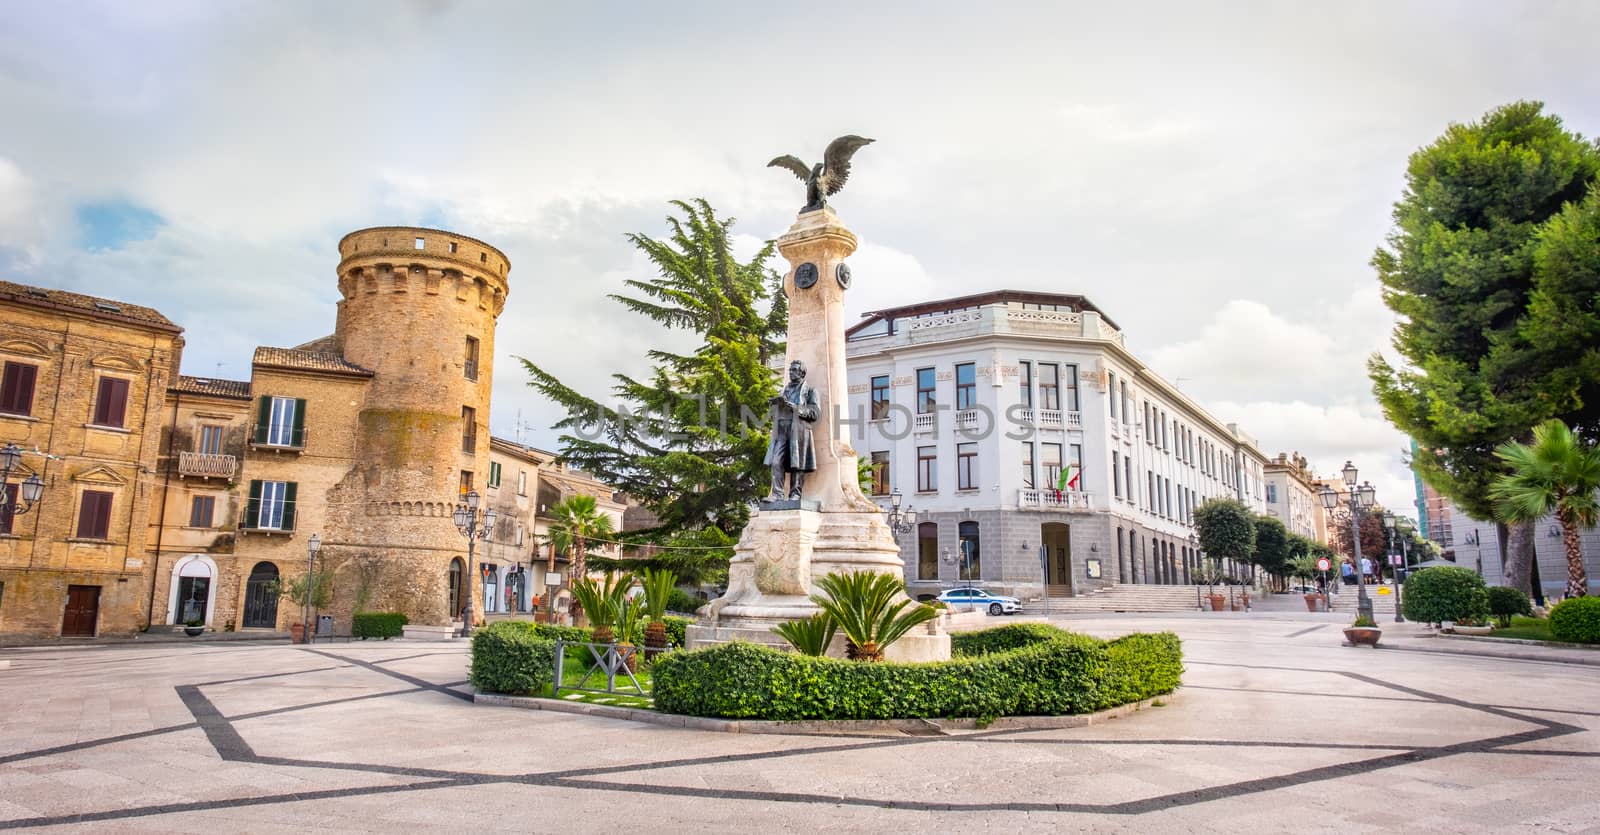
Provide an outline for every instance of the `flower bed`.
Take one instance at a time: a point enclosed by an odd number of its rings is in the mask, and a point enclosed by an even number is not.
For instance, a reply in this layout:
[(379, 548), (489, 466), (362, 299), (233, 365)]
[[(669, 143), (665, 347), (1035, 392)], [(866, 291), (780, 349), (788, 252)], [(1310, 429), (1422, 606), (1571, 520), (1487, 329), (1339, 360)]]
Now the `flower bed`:
[(657, 710), (699, 716), (780, 720), (940, 718), (1087, 713), (1171, 692), (1180, 684), (1182, 670), (1180, 641), (1172, 633), (1136, 634), (1108, 642), (1037, 624), (1021, 624), (954, 636), (956, 659), (922, 664), (867, 663), (806, 656), (740, 642), (663, 657), (654, 666), (654, 694)]

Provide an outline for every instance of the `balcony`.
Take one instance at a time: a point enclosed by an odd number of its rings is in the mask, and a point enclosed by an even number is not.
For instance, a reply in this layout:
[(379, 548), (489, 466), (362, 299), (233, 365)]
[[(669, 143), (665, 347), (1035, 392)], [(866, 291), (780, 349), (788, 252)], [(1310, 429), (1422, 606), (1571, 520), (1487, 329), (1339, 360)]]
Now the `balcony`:
[(1027, 489), (1021, 489), (1019, 493), (1018, 510), (1059, 511), (1093, 511), (1092, 496), (1086, 492)]
[(914, 425), (914, 431), (917, 433), (926, 433), (931, 432), (935, 429), (936, 423), (936, 413), (915, 414)]
[(178, 462), (178, 474), (183, 477), (217, 478), (232, 480), (237, 472), (237, 459), (233, 455), (214, 454), (180, 451)]

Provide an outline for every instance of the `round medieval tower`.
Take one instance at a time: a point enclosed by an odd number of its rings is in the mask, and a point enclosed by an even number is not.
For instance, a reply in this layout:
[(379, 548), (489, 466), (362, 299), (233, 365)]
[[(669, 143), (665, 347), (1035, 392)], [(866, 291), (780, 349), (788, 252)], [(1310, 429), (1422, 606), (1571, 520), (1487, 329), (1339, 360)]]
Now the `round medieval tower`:
[(440, 230), (406, 227), (377, 227), (349, 233), (340, 242), (339, 301), (335, 339), (346, 361), (375, 372), (359, 412), (354, 441), (354, 467), (330, 497), (330, 532), (329, 540), (361, 544), (381, 566), (370, 607), (404, 612), (415, 625), (445, 625), (458, 616), (466, 594), (480, 594), (477, 583), (451, 561), (465, 558), (467, 542), (453, 524), (450, 513), (468, 490), (483, 491), (489, 474), (489, 414), (495, 326), (507, 298), (510, 263), (500, 250), (476, 239)]

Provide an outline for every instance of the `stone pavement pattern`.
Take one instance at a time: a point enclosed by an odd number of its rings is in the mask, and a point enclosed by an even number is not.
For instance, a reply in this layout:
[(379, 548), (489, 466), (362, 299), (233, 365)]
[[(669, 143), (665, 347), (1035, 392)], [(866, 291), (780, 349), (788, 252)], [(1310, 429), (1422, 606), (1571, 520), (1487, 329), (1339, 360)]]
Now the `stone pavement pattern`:
[(1185, 638), (1188, 684), (1170, 703), (1102, 726), (1052, 731), (983, 731), (945, 736), (749, 736), (694, 731), (574, 715), (471, 705), (462, 644), (354, 643), (313, 647), (210, 645), (0, 651), (0, 702), (0, 829), (89, 826), (102, 831), (254, 832), (491, 831), (883, 831), (895, 829), (1343, 831), (1464, 832), (1515, 829), (1571, 831), (1600, 827), (1600, 746), (1595, 667), (1422, 652), (1339, 648), (1337, 623), (1271, 614), (1248, 618), (1128, 616), (1069, 621), (1068, 627), (1103, 635), (1171, 627)]

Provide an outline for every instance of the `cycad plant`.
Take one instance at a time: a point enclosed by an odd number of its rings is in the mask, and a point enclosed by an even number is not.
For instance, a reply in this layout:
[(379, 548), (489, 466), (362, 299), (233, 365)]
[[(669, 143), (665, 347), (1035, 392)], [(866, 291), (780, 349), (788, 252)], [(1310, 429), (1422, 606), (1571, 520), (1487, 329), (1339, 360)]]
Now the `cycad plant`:
[(637, 653), (632, 649), (637, 646), (646, 605), (641, 598), (629, 598), (624, 594), (614, 603), (615, 623), (615, 640), (618, 646), (625, 655), (625, 664), (630, 671), (636, 671), (638, 662)]
[(825, 654), (836, 632), (836, 625), (831, 616), (824, 611), (805, 619), (786, 621), (771, 630), (785, 639), (800, 653), (812, 656), (821, 656)]
[(1563, 531), (1568, 570), (1566, 597), (1581, 597), (1587, 594), (1587, 581), (1579, 533), (1582, 528), (1596, 525), (1600, 518), (1600, 506), (1596, 494), (1600, 489), (1600, 450), (1575, 435), (1564, 422), (1552, 419), (1534, 428), (1532, 444), (1508, 443), (1498, 448), (1495, 454), (1508, 466), (1509, 472), (1491, 485), (1490, 494), (1503, 521), (1510, 523), (1532, 522), (1553, 513)]
[(644, 635), (647, 657), (653, 657), (667, 648), (667, 635), (665, 616), (671, 596), (677, 584), (677, 576), (671, 571), (646, 568), (640, 573), (644, 594), (644, 608), (648, 616), (648, 623)]
[(626, 599), (626, 592), (631, 582), (631, 577), (627, 575), (618, 576), (609, 572), (599, 580), (588, 577), (579, 577), (572, 582), (571, 589), (574, 597), (590, 622), (592, 630), (592, 638), (595, 643), (612, 643), (615, 639), (615, 628), (622, 613), (621, 608)]
[(854, 572), (846, 574), (830, 574), (816, 582), (824, 594), (810, 597), (846, 636), (846, 657), (864, 661), (882, 661), (884, 650), (916, 626), (936, 617), (938, 613), (931, 607), (913, 603), (903, 595), (904, 582), (890, 574), (874, 572)]

